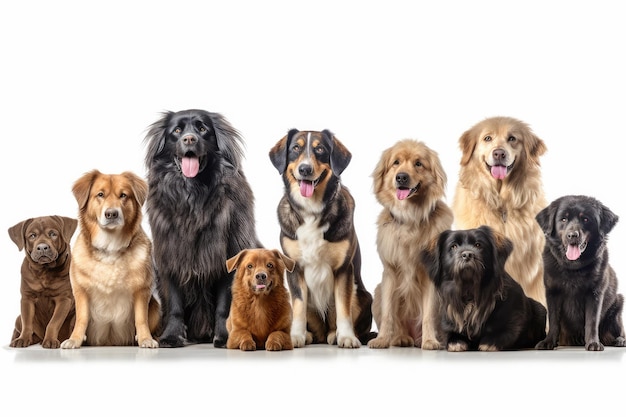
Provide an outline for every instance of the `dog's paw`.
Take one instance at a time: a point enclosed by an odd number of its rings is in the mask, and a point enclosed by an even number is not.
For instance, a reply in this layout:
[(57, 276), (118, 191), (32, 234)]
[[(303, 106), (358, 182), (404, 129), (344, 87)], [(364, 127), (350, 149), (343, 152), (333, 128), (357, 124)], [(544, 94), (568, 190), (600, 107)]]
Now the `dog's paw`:
[(138, 343), (139, 347), (144, 348), (158, 348), (159, 346), (159, 342), (151, 338), (147, 338), (145, 339), (144, 339)]
[(213, 341), (213, 346), (216, 348), (226, 348), (228, 338), (221, 338), (215, 337)]
[(59, 348), (61, 343), (60, 342), (58, 339), (44, 339), (42, 342), (42, 347), (48, 349), (57, 349)]
[(593, 341), (585, 344), (585, 349), (588, 351), (602, 351), (604, 350), (604, 346), (601, 342), (597, 341)]
[(554, 350), (557, 346), (557, 344), (547, 339), (544, 339), (536, 344), (535, 349), (540, 350)]
[(617, 337), (614, 344), (615, 347), (626, 347), (626, 338), (622, 337)]
[(166, 348), (176, 348), (185, 346), (186, 342), (185, 338), (181, 335), (170, 335), (166, 336), (159, 337), (159, 347)]
[(458, 342), (454, 342), (448, 343), (447, 347), (447, 351), (452, 352), (463, 352), (468, 350), (468, 346), (467, 343), (460, 341), (456, 341)]
[(421, 347), (421, 339), (417, 340), (407, 334), (403, 334), (392, 338), (391, 343), (390, 341), (391, 346), (404, 347)]
[(343, 336), (339, 335), (337, 339), (337, 343), (338, 347), (343, 348), (360, 348), (361, 344), (359, 340), (356, 336), (352, 335)]
[(479, 352), (480, 351), (489, 352), (495, 352), (500, 350), (497, 346), (489, 344), (480, 344), (478, 347)]
[(426, 341), (422, 343), (421, 349), (426, 350), (440, 350), (441, 348), (441, 344), (436, 340), (431, 340), (433, 339), (429, 340), (426, 340)]
[(333, 345), (337, 344), (337, 335), (336, 331), (331, 331), (327, 334), (326, 339), (326, 343), (329, 345)]
[(389, 348), (390, 346), (390, 342), (389, 338), (383, 336), (379, 336), (369, 341), (367, 345), (369, 348), (376, 349), (380, 349)]
[(304, 347), (306, 343), (306, 334), (291, 334), (291, 338), (294, 348), (297, 348)]
[(20, 337), (15, 339), (10, 343), (10, 347), (19, 348), (27, 347), (33, 344), (33, 342), (32, 337)]
[(72, 339), (70, 338), (61, 343), (60, 348), (63, 349), (77, 349), (81, 347), (82, 343), (83, 342), (79, 339)]
[(252, 339), (248, 339), (246, 340), (242, 340), (239, 346), (240, 350), (245, 351), (255, 351), (256, 349), (256, 344)]

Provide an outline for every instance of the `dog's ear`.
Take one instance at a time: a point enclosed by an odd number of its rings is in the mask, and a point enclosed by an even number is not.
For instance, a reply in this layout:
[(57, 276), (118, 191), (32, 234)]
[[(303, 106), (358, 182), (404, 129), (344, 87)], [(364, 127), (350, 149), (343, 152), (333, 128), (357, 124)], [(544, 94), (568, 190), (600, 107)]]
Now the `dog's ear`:
[(377, 196), (382, 189), (384, 185), (384, 179), (388, 169), (388, 165), (392, 149), (391, 147), (384, 150), (381, 155), (371, 175), (373, 180), (374, 192)]
[(332, 147), (330, 157), (330, 162), (331, 168), (333, 172), (336, 176), (340, 176), (341, 174), (349, 164), (351, 160), (352, 155), (348, 150), (342, 143), (332, 132), (326, 129), (322, 131), (322, 133), (327, 141), (332, 144)]
[(475, 149), (476, 143), (476, 138), (475, 138), (478, 133), (475, 128), (471, 128), (463, 133), (459, 140), (459, 145), (462, 155), (460, 164), (463, 166), (467, 165), (470, 161), (473, 155)]
[(272, 148), (269, 153), (269, 157), (272, 163), (281, 176), (285, 172), (287, 165), (287, 161), (288, 147), (291, 140), (295, 134), (300, 130), (294, 129), (289, 130), (287, 135), (280, 139)]
[(431, 172), (435, 178), (437, 187), (436, 192), (437, 195), (442, 197), (445, 196), (445, 192), (447, 185), (447, 175), (445, 171), (438, 155), (434, 150), (427, 148), (428, 149), (427, 153), (429, 161), (430, 167)]
[(553, 235), (554, 232), (556, 212), (561, 200), (561, 197), (551, 203), (546, 207), (539, 211), (535, 218), (538, 223), (546, 236)]
[(287, 256), (283, 254), (283, 253), (276, 249), (275, 248), (272, 252), (276, 255), (276, 257), (282, 261), (286, 270), (289, 272), (292, 272), (295, 266), (295, 261)]
[(230, 272), (229, 273), (238, 268), (240, 260), (247, 252), (247, 249), (244, 249), (234, 256), (226, 260), (226, 264), (227, 272)]
[(11, 239), (17, 246), (20, 252), (24, 249), (25, 245), (25, 238), (24, 234), (26, 229), (33, 219), (29, 218), (16, 224), (8, 229), (8, 233)]
[(478, 228), (483, 231), (491, 242), (493, 243), (494, 265), (497, 271), (504, 271), (504, 266), (506, 261), (512, 252), (513, 248), (513, 242), (503, 234), (497, 232), (490, 227), (485, 225), (483, 225)]
[(445, 230), (436, 237), (431, 240), (425, 249), (420, 252), (420, 259), (424, 266), (431, 280), (438, 289), (442, 285), (443, 279), (441, 265), (442, 262), (441, 257), (444, 250), (442, 247), (445, 243), (451, 231), (449, 230)]
[(601, 209), (600, 212), (600, 226), (599, 224), (600, 231), (603, 235), (607, 235), (614, 227), (619, 220), (619, 216), (612, 212), (608, 207), (601, 203), (600, 204)]
[(167, 127), (174, 112), (170, 111), (161, 113), (160, 118), (149, 126), (146, 135), (144, 139), (144, 143), (147, 144), (147, 150), (145, 160), (144, 162), (146, 167), (150, 168), (156, 158), (164, 149), (167, 137)]
[(136, 174), (130, 171), (126, 171), (120, 174), (130, 182), (133, 192), (135, 198), (141, 207), (145, 203), (148, 193), (148, 186), (147, 182)]
[(532, 160), (538, 163), (539, 157), (544, 154), (547, 150), (547, 145), (546, 147), (545, 142), (536, 135), (531, 132), (525, 139), (524, 143), (526, 144), (528, 153)]
[(53, 217), (61, 226), (61, 233), (63, 234), (63, 238), (66, 242), (70, 242), (73, 235), (77, 228), (78, 222), (76, 219), (68, 217), (55, 215), (51, 217)]
[(215, 132), (218, 148), (223, 158), (231, 164), (234, 168), (239, 169), (241, 166), (241, 161), (243, 157), (243, 152), (242, 148), (243, 144), (243, 140), (240, 134), (230, 123), (224, 116), (218, 113), (211, 112), (207, 112)]
[(91, 188), (93, 182), (96, 177), (102, 174), (97, 170), (93, 170), (86, 173), (77, 180), (75, 182), (72, 188), (72, 191), (78, 203), (79, 208), (82, 210), (86, 205), (88, 201)]

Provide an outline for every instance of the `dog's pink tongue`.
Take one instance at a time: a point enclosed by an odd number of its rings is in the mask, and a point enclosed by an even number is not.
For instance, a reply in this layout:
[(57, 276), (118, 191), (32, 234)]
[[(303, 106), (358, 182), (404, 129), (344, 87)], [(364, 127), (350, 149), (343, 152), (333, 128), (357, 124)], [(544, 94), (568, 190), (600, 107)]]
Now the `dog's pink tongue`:
[(493, 177), (500, 180), (504, 179), (507, 173), (507, 167), (505, 166), (492, 166), (491, 169), (491, 173)]
[(300, 191), (302, 196), (306, 197), (310, 197), (313, 195), (314, 189), (313, 182), (311, 181), (302, 180), (301, 182), (300, 180)]
[(576, 245), (568, 245), (566, 256), (569, 260), (576, 260), (580, 257), (581, 253), (580, 248)]
[(199, 159), (194, 157), (193, 158), (187, 157), (183, 157), (181, 165), (182, 171), (185, 176), (191, 178), (195, 177), (199, 171)]
[(257, 284), (256, 287), (256, 289), (264, 289), (266, 286), (262, 284)]
[(410, 193), (410, 189), (402, 189), (398, 188), (396, 191), (396, 195), (399, 200), (403, 200), (407, 198)]

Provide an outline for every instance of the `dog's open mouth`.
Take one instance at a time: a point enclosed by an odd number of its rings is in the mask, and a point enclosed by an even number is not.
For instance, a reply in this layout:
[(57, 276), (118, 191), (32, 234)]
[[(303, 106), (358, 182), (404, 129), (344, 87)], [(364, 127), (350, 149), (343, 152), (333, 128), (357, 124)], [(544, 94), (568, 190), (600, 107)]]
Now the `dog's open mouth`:
[(500, 165), (494, 165), (492, 166), (488, 164), (486, 164), (487, 168), (490, 172), (493, 178), (500, 180), (503, 180), (512, 169), (514, 165), (514, 161), (512, 164), (508, 166)]
[(313, 180), (306, 180), (302, 179), (300, 180), (296, 179), (299, 185), (301, 195), (308, 198), (312, 196), (314, 192), (315, 188), (326, 175), (326, 171), (324, 171), (317, 179)]
[(268, 292), (271, 290), (272, 286), (272, 282), (267, 283), (259, 281), (257, 281), (257, 284), (253, 287), (254, 292), (258, 293), (263, 292)]
[(411, 188), (405, 187), (398, 187), (396, 190), (396, 196), (398, 200), (404, 200), (406, 199), (410, 196), (418, 191), (422, 183), (418, 183), (415, 187)]
[(185, 177), (190, 178), (197, 176), (200, 171), (204, 168), (204, 159), (197, 156), (193, 154), (188, 154), (180, 158), (175, 158), (175, 162), (177, 166), (181, 171)]
[(587, 246), (587, 242), (588, 241), (584, 240), (583, 241), (576, 243), (571, 243), (567, 245), (566, 256), (568, 260), (574, 261), (578, 259), (585, 250)]

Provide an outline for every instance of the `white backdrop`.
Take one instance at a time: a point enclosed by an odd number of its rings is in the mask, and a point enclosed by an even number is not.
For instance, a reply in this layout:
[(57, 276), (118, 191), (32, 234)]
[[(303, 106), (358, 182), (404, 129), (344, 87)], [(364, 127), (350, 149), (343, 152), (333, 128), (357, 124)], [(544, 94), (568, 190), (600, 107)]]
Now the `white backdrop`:
[[(6, 2), (0, 6), (2, 63), (0, 80), (3, 147), (2, 173), (2, 230), (30, 217), (52, 214), (75, 216), (78, 208), (70, 190), (74, 180), (93, 167), (110, 174), (130, 170), (145, 176), (143, 139), (147, 128), (165, 110), (199, 108), (222, 113), (242, 134), (247, 144), (244, 170), (255, 192), (258, 233), (266, 247), (278, 247), (278, 227), (275, 211), (283, 186), (268, 157), (269, 149), (291, 128), (334, 131), (354, 156), (342, 179), (356, 198), (356, 225), (363, 254), (363, 277), (370, 292), (380, 280), (381, 268), (375, 246), (375, 223), (380, 207), (373, 197), (371, 173), (382, 151), (400, 138), (421, 139), (438, 152), (448, 176), (447, 199), (452, 202), (460, 156), (457, 140), (463, 131), (485, 117), (503, 115), (523, 119), (546, 143), (549, 151), (542, 159), (544, 185), (549, 201), (567, 193), (595, 195), (626, 221), (623, 187), (624, 171), (619, 151), (623, 148), (626, 87), (623, 47), (626, 31), (616, 1), (577, 2), (426, 1), (328, 1), (306, 2), (280, 1), (111, 1), (103, 3), (62, 1)], [(23, 257), (6, 234), (0, 241), (4, 279), (0, 280), (0, 339), (5, 347), (9, 343), (14, 319), (19, 311), (19, 268)], [(611, 260), (621, 282), (621, 293), (626, 289), (626, 261), (622, 256), (626, 227), (620, 221), (610, 236)]]

